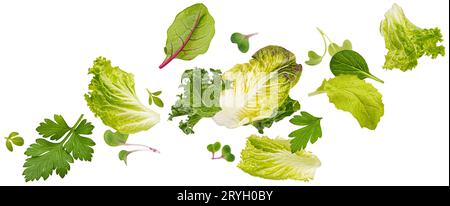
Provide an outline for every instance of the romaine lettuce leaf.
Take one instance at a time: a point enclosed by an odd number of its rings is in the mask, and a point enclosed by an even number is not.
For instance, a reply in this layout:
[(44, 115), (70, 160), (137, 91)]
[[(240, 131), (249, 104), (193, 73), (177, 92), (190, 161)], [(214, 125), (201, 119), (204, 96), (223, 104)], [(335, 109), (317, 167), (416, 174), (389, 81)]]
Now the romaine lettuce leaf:
[(85, 94), (85, 98), (91, 111), (97, 116), (101, 118), (104, 124), (114, 129), (123, 134), (131, 134), (150, 129), (152, 127), (159, 122), (160, 118), (159, 114), (149, 109), (141, 103), (136, 94), (133, 74), (125, 72), (118, 67), (113, 67), (110, 61), (103, 57), (99, 57), (94, 61), (94, 65), (89, 69), (89, 73), (94, 75), (89, 86), (89, 93)]
[(438, 43), (443, 41), (442, 35), (439, 28), (427, 29), (423, 29), (415, 25), (407, 19), (401, 7), (396, 4), (394, 4), (390, 10), (385, 14), (385, 18), (381, 23), (380, 30), (385, 40), (385, 44), (388, 51), (387, 55), (385, 57), (385, 63), (383, 67), (387, 69), (392, 69), (397, 68), (403, 71), (411, 70), (416, 67), (418, 63), (418, 59), (424, 55), (430, 56), (434, 59), (439, 55), (445, 56), (445, 48), (441, 45), (437, 45)]
[(271, 139), (267, 137), (260, 137), (253, 135), (247, 139), (246, 147), (241, 154), (241, 161), (237, 166), (245, 172), (251, 175), (267, 179), (281, 180), (288, 179), (307, 181), (313, 179), (317, 168), (322, 164), (316, 156), (309, 152), (302, 150), (292, 153), (289, 140), (280, 138), (276, 139)]
[(268, 46), (261, 49), (255, 53), (249, 63), (239, 64), (224, 73), (222, 76), (223, 81), (230, 83), (230, 87), (225, 88), (221, 93), (220, 98), (220, 106), (222, 110), (217, 113), (213, 118), (217, 124), (229, 128), (234, 128), (251, 123), (256, 121), (274, 117), (274, 113), (283, 103), (288, 97), (290, 89), (298, 82), (302, 71), (302, 66), (296, 63), (295, 55), (289, 51), (279, 46)]

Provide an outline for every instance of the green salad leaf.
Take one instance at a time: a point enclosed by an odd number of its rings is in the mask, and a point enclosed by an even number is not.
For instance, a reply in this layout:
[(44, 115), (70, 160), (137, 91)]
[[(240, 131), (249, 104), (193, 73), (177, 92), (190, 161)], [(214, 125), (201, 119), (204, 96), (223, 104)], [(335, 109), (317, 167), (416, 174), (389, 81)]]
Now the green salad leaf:
[(322, 164), (316, 156), (309, 152), (302, 150), (292, 153), (289, 140), (279, 138), (275, 139), (271, 139), (267, 137), (261, 137), (253, 135), (247, 139), (246, 147), (241, 153), (241, 160), (237, 167), (245, 172), (253, 176), (269, 179), (280, 180), (291, 179), (295, 180), (308, 181), (313, 179), (317, 168)]
[(252, 122), (251, 125), (252, 125), (257, 129), (260, 134), (263, 134), (265, 128), (270, 128), (273, 124), (282, 120), (285, 118), (290, 116), (297, 111), (300, 110), (300, 103), (296, 100), (291, 99), (293, 98), (288, 97), (283, 103), (280, 107), (278, 107), (271, 117), (256, 121)]
[(152, 92), (148, 89), (147, 88), (148, 95), (149, 93), (149, 97), (148, 101), (149, 105), (152, 105), (153, 103), (157, 106), (162, 108), (163, 106), (164, 108), (164, 104), (163, 102), (159, 97), (159, 96), (162, 92), (161, 91), (153, 92)]
[(237, 44), (239, 50), (243, 53), (244, 53), (248, 52), (250, 46), (249, 39), (251, 37), (255, 35), (257, 35), (257, 33), (254, 33), (246, 35), (239, 33), (233, 33), (231, 36), (231, 42)]
[(107, 145), (114, 147), (118, 146), (125, 145), (128, 139), (129, 134), (123, 134), (119, 132), (113, 132), (110, 130), (106, 130), (104, 134), (104, 140)]
[(193, 134), (194, 132), (193, 127), (203, 118), (212, 117), (221, 110), (219, 103), (219, 99), (220, 91), (224, 88), (225, 84), (222, 83), (221, 75), (221, 71), (212, 69), (208, 72), (207, 70), (197, 68), (195, 69), (187, 70), (183, 73), (180, 86), (183, 90), (182, 94), (178, 95), (178, 100), (171, 108), (171, 112), (169, 115), (169, 120), (173, 120), (173, 118), (184, 116), (187, 116), (187, 119), (180, 122), (179, 127), (186, 134)]
[(290, 141), (291, 145), (291, 151), (294, 153), (300, 150), (304, 150), (310, 141), (312, 145), (322, 136), (322, 132), (320, 122), (322, 118), (313, 116), (307, 112), (301, 112), (300, 115), (296, 115), (289, 121), (293, 124), (299, 126), (305, 126), (301, 128), (290, 133), (288, 136), (294, 138)]
[(370, 78), (381, 83), (384, 83), (384, 81), (376, 77), (369, 72), (368, 66), (364, 58), (358, 53), (352, 50), (342, 50), (344, 51), (337, 52), (332, 58), (330, 62), (330, 67), (331, 71), (335, 76), (342, 75), (355, 75), (361, 79)]
[(327, 94), (330, 102), (334, 104), (337, 108), (351, 113), (358, 121), (361, 127), (364, 127), (373, 130), (376, 128), (381, 118), (384, 114), (384, 105), (382, 101), (382, 96), (375, 87), (354, 75), (340, 75), (328, 80), (324, 80), (321, 86), (314, 92), (309, 95), (311, 96), (323, 93)]
[(411, 70), (416, 67), (418, 63), (418, 59), (422, 57), (423, 55), (430, 56), (434, 59), (440, 55), (445, 56), (445, 47), (437, 44), (444, 40), (439, 28), (425, 29), (418, 27), (408, 20), (400, 6), (396, 4), (393, 4), (392, 8), (385, 13), (385, 19), (381, 22), (380, 31), (385, 41), (385, 45), (388, 51), (387, 55), (385, 57), (385, 62), (383, 67), (387, 69), (392, 69), (397, 68), (403, 71)]
[[(231, 147), (228, 145), (224, 145), (223, 148), (220, 142), (215, 142), (217, 143), (207, 145), (207, 150), (212, 153), (212, 158), (210, 159), (214, 160), (223, 159), (229, 162), (233, 162), (235, 160), (235, 156), (233, 155), (231, 151)], [(222, 154), (220, 157), (216, 157), (215, 154), (220, 151), (221, 147), (222, 149)]]
[(149, 109), (141, 103), (136, 94), (134, 78), (133, 74), (125, 72), (118, 67), (113, 67), (110, 61), (102, 57), (98, 57), (94, 62), (94, 66), (89, 69), (89, 74), (94, 74), (89, 86), (89, 93), (84, 95), (90, 109), (96, 116), (101, 118), (104, 124), (114, 129), (123, 134), (131, 134), (150, 129), (159, 122), (160, 118), (159, 114)]
[(164, 67), (176, 58), (184, 60), (191, 60), (201, 54), (205, 54), (208, 49), (211, 41), (215, 33), (215, 21), (204, 4), (198, 3), (187, 8), (180, 12), (175, 18), (172, 24), (167, 31), (167, 38), (164, 50), (166, 57), (162, 64), (158, 67), (160, 68)]
[(23, 146), (24, 142), (24, 139), (18, 134), (20, 133), (15, 132), (11, 132), (8, 137), (5, 137), (6, 141), (6, 143), (5, 144), (7, 149), (11, 152), (14, 150), (13, 145), (18, 146)]
[(213, 118), (216, 124), (230, 128), (235, 128), (244, 125), (251, 124), (256, 121), (275, 117), (279, 107), (288, 99), (290, 89), (297, 84), (302, 72), (302, 65), (296, 63), (296, 59), (294, 54), (282, 47), (278, 46), (267, 46), (257, 51), (249, 62), (250, 63), (238, 64), (221, 75), (224, 82), (229, 82), (230, 86), (222, 90), (220, 96), (220, 105), (221, 111), (217, 112)]
[(343, 45), (341, 46), (333, 42), (328, 47), (328, 51), (330, 56), (334, 56), (337, 53), (341, 51), (348, 50), (352, 50), (352, 43), (348, 40), (344, 40)]
[[(52, 124), (55, 122), (65, 122), (62, 116), (56, 114), (53, 121), (49, 119), (45, 119), (36, 130), (44, 137), (42, 138), (38, 138), (35, 143), (31, 144), (24, 154), (28, 156), (23, 166), (24, 168), (23, 174), (27, 182), (43, 178), (45, 181), (54, 171), (63, 179), (70, 169), (70, 164), (74, 162), (74, 160), (91, 161), (94, 151), (92, 148), (95, 144), (95, 142), (89, 138), (83, 136), (92, 134), (94, 126), (81, 115), (73, 127), (69, 127), (69, 130), (56, 124)], [(64, 136), (63, 140), (52, 138), (61, 134)], [(63, 131), (66, 131), (63, 135)]]
[(352, 44), (349, 39), (344, 41), (342, 46), (340, 46), (332, 41), (320, 28), (316, 28), (321, 35), (323, 40), (324, 46), (324, 51), (322, 55), (317, 54), (315, 51), (308, 51), (308, 55), (309, 59), (305, 62), (307, 65), (314, 66), (320, 64), (328, 51), (331, 57), (340, 51), (347, 50), (352, 50)]

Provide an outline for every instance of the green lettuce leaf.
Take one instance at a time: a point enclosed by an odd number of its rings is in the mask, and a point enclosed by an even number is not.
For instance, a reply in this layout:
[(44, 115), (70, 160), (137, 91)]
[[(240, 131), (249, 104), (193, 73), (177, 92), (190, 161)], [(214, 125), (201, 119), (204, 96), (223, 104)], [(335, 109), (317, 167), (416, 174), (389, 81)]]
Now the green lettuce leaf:
[(296, 63), (295, 55), (289, 51), (279, 46), (268, 46), (261, 49), (255, 53), (249, 63), (239, 64), (224, 73), (222, 76), (223, 81), (229, 82), (230, 86), (224, 89), (220, 95), (220, 106), (222, 110), (217, 113), (213, 118), (217, 124), (229, 128), (234, 128), (257, 121), (276, 116), (274, 113), (283, 103), (288, 97), (290, 89), (295, 86), (299, 79), (302, 71), (302, 66)]
[(247, 139), (246, 147), (241, 154), (241, 160), (237, 167), (251, 175), (267, 179), (281, 180), (288, 179), (307, 181), (312, 180), (314, 177), (316, 169), (322, 164), (316, 156), (309, 152), (302, 150), (292, 153), (291, 152), (290, 144), (289, 140), (283, 139), (271, 139), (267, 137), (260, 137), (253, 135)]
[(94, 62), (94, 66), (89, 69), (89, 73), (94, 75), (89, 86), (89, 93), (85, 94), (85, 98), (91, 111), (97, 116), (101, 118), (104, 124), (114, 129), (123, 134), (131, 134), (150, 129), (152, 127), (159, 122), (160, 118), (159, 114), (147, 108), (141, 103), (136, 94), (134, 86), (135, 86), (133, 74), (125, 72), (118, 67), (113, 67), (110, 61), (102, 57), (98, 57)]
[(385, 13), (385, 18), (381, 23), (380, 29), (381, 33), (384, 38), (386, 47), (388, 50), (385, 60), (384, 68), (389, 69), (397, 68), (403, 71), (411, 70), (416, 67), (418, 63), (418, 59), (424, 55), (430, 56), (434, 59), (439, 55), (445, 56), (445, 48), (441, 45), (437, 45), (438, 43), (443, 41), (442, 35), (439, 28), (427, 29), (423, 29), (415, 25), (407, 19), (401, 7), (396, 4), (394, 4), (390, 10)]
[(358, 121), (361, 127), (365, 127), (372, 130), (375, 130), (381, 118), (384, 114), (384, 105), (382, 101), (382, 96), (375, 87), (354, 75), (340, 75), (331, 79), (323, 81), (322, 85), (318, 88), (316, 92), (310, 94), (310, 96), (322, 93), (326, 93), (329, 97), (329, 101), (334, 104), (337, 108), (351, 113)]
[(274, 113), (273, 112), (273, 117), (271, 117), (264, 119), (252, 122), (251, 125), (252, 125), (257, 129), (260, 134), (264, 134), (264, 128), (269, 128), (274, 124), (272, 123), (278, 122), (285, 118), (290, 116), (297, 111), (300, 110), (300, 103), (296, 100), (294, 100), (289, 97), (288, 97), (279, 108), (278, 107)]
[(212, 69), (208, 72), (207, 70), (198, 68), (187, 70), (183, 73), (181, 80), (181, 88), (183, 89), (183, 93), (178, 96), (178, 100), (171, 108), (171, 112), (169, 115), (169, 121), (176, 117), (187, 116), (187, 119), (180, 122), (179, 127), (186, 134), (193, 134), (194, 132), (193, 127), (203, 118), (212, 117), (221, 110), (219, 103), (219, 95), (225, 84), (222, 83), (221, 75), (221, 71)]

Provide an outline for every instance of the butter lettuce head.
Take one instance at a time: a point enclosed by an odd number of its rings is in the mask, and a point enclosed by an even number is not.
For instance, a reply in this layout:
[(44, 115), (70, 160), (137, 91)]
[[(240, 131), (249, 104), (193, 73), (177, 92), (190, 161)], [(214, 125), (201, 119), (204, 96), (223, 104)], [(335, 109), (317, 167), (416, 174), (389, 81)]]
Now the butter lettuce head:
[(397, 68), (403, 71), (411, 70), (416, 67), (418, 63), (418, 59), (424, 55), (430, 56), (434, 59), (439, 55), (445, 56), (445, 48), (441, 45), (437, 45), (438, 43), (443, 41), (442, 35), (439, 28), (427, 29), (423, 29), (415, 25), (407, 19), (401, 7), (396, 4), (394, 4), (390, 10), (385, 13), (385, 19), (381, 22), (380, 31), (384, 38), (386, 47), (388, 50), (385, 60), (384, 68), (389, 69)]
[(253, 135), (247, 139), (246, 147), (241, 154), (241, 161), (237, 166), (245, 172), (251, 175), (267, 179), (282, 180), (289, 179), (305, 181), (308, 181), (313, 179), (317, 168), (320, 167), (321, 163), (317, 157), (311, 153), (303, 150), (293, 153), (291, 152), (289, 140), (279, 138), (277, 139), (273, 139), (266, 137), (260, 137)]
[(224, 73), (222, 76), (223, 81), (229, 84), (220, 94), (220, 104), (221, 110), (213, 118), (217, 124), (229, 128), (234, 128), (260, 120), (270, 118), (276, 116), (277, 107), (278, 109), (288, 97), (290, 89), (298, 82), (302, 71), (302, 66), (296, 63), (295, 55), (289, 51), (279, 46), (268, 46), (256, 52), (248, 63), (238, 64)]
[(118, 67), (113, 67), (110, 61), (102, 57), (98, 57), (94, 62), (94, 66), (89, 69), (89, 73), (94, 75), (89, 86), (89, 93), (84, 95), (89, 107), (94, 114), (102, 119), (103, 123), (123, 134), (131, 134), (150, 129), (152, 127), (159, 122), (160, 118), (159, 114), (149, 109), (142, 104), (136, 95), (135, 88), (134, 78), (133, 74), (125, 72)]

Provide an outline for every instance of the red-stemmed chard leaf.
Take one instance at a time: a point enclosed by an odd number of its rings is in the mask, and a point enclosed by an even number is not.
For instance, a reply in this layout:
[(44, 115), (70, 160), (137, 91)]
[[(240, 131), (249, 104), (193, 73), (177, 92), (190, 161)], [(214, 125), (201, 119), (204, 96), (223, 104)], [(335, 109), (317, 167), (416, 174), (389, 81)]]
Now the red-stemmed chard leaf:
[(195, 4), (185, 9), (176, 16), (174, 21), (167, 31), (167, 36), (166, 45), (164, 49), (166, 57), (162, 64), (158, 67), (161, 69), (171, 62), (172, 60), (176, 58), (184, 60), (192, 60), (197, 56), (206, 52), (215, 33), (215, 23), (213, 18), (209, 13), (205, 5), (198, 3), (200, 4)]

